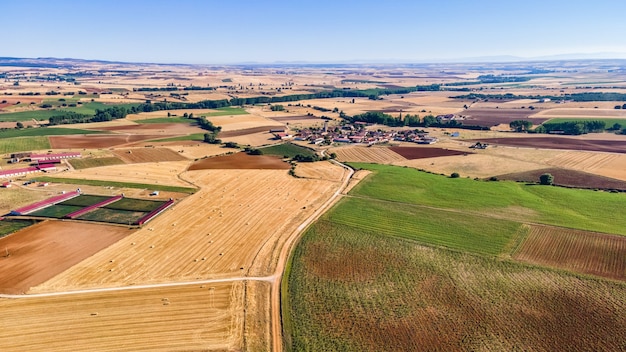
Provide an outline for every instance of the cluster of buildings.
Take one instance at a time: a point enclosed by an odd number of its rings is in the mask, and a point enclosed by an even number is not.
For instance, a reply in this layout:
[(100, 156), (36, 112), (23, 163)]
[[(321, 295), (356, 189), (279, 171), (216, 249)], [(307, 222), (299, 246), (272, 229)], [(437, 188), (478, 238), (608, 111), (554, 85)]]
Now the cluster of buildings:
[(372, 130), (366, 129), (367, 123), (361, 122), (357, 122), (352, 124), (346, 124), (339, 127), (329, 128), (326, 123), (323, 128), (305, 128), (292, 135), (284, 131), (285, 130), (273, 132), (276, 139), (292, 139), (298, 141), (307, 141), (311, 144), (317, 144), (315, 145), (336, 143), (357, 144), (365, 144), (370, 145), (384, 143), (392, 141), (403, 141), (421, 144), (432, 144), (438, 142), (437, 138), (429, 137), (427, 132), (416, 130), (387, 131), (382, 129)]
[(0, 170), (0, 178), (11, 178), (25, 176), (34, 173), (45, 171), (45, 172), (56, 171), (57, 165), (61, 163), (63, 160), (73, 158), (80, 158), (81, 154), (77, 152), (69, 152), (65, 153), (47, 154), (25, 153), (15, 153), (11, 155), (9, 162), (13, 164), (23, 162), (29, 162), (31, 166), (27, 167), (4, 170)]

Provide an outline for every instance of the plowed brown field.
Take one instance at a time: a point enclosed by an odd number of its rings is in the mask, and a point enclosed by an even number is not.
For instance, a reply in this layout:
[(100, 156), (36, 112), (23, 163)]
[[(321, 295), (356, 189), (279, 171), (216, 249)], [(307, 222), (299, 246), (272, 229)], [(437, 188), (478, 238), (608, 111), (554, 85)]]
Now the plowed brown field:
[[(73, 222), (51, 221), (44, 222), (31, 226), (6, 237), (0, 238), (0, 246), (3, 250), (3, 254), (0, 258), (0, 293), (23, 293), (66, 269), (134, 232), (135, 231), (124, 227)], [(4, 255), (8, 252), (9, 256)]]
[(272, 156), (258, 155), (249, 155), (243, 152), (228, 155), (218, 156), (201, 160), (193, 163), (189, 168), (190, 171), (195, 170), (220, 169), (281, 169), (283, 170), (290, 169), (290, 164), (284, 162), (280, 159)]
[(49, 297), (36, 297), (21, 299), (0, 299), (1, 323), (0, 344), (4, 352), (41, 351), (57, 352), (68, 351), (173, 351), (240, 350), (242, 346), (243, 316), (243, 283), (216, 283), (203, 285), (141, 289)]
[(337, 160), (344, 162), (366, 162), (386, 164), (407, 160), (403, 157), (389, 148), (382, 147), (345, 146), (347, 147), (334, 148), (330, 149), (329, 153), (333, 152), (337, 154)]
[(200, 191), (186, 198), (133, 234), (105, 249), (39, 286), (33, 288), (30, 292), (45, 292), (92, 287), (105, 287), (147, 283), (176, 282), (212, 278), (239, 276), (248, 274), (257, 276), (271, 274), (281, 243), (334, 192), (339, 183), (321, 180), (294, 178), (282, 170), (207, 170), (186, 173), (185, 177), (203, 187)]
[(626, 190), (626, 181), (609, 178), (579, 171), (556, 168), (541, 169), (507, 174), (497, 176), (498, 179), (507, 180), (529, 182), (539, 182), (539, 177), (543, 174), (548, 173), (554, 176), (554, 184), (562, 186), (581, 188), (600, 189), (607, 189)]
[(626, 237), (556, 227), (533, 225), (530, 233), (521, 245), (518, 251), (514, 254), (514, 258), (521, 261), (560, 268), (581, 273), (589, 274), (621, 280), (626, 280)]
[(409, 160), (428, 158), (440, 157), (447, 156), (462, 155), (473, 154), (472, 152), (465, 152), (459, 151), (440, 148), (424, 147), (406, 147), (397, 146), (388, 148), (394, 152)]
[(585, 140), (567, 137), (524, 137), (522, 138), (489, 138), (480, 140), (476, 140), (482, 143), (529, 148), (557, 149), (587, 151), (594, 151), (616, 153), (626, 153), (626, 141), (622, 140)]
[(153, 162), (176, 161), (186, 160), (185, 158), (176, 152), (166, 148), (133, 148), (131, 149), (122, 149), (114, 150), (113, 153), (125, 162), (128, 163), (142, 163)]

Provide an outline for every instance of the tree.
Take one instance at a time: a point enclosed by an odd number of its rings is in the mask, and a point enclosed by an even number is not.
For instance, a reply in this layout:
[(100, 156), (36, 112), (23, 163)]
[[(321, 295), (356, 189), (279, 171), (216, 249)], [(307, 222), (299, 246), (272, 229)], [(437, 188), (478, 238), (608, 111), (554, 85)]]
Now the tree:
[(525, 120), (513, 120), (515, 121), (511, 121), (509, 125), (510, 127), (511, 128), (517, 132), (524, 132), (530, 130), (531, 126), (533, 125), (531, 121)]
[(544, 173), (546, 174), (542, 174), (539, 179), (541, 185), (552, 185), (554, 181), (554, 176), (548, 173)]
[(455, 172), (454, 172), (449, 176), (452, 178), (458, 178), (460, 177), (459, 173)]
[(24, 126), (22, 122), (17, 122), (16, 124), (16, 128), (19, 129), (25, 128), (24, 127)]
[(213, 133), (205, 133), (204, 136), (204, 142), (211, 144), (221, 144), (221, 140), (219, 139), (217, 139), (217, 133), (215, 132), (211, 132)]

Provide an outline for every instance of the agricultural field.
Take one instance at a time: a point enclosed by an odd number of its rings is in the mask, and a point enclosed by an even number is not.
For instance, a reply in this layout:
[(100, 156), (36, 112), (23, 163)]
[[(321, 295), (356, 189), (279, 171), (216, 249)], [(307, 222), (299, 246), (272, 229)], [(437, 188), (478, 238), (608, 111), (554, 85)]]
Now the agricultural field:
[(524, 262), (565, 269), (571, 271), (619, 280), (626, 281), (626, 237), (555, 227), (534, 225), (527, 236), (513, 256), (517, 260)]
[(527, 221), (559, 226), (572, 227), (592, 231), (626, 235), (626, 218), (616, 218), (609, 222), (605, 221), (606, 209), (620, 209), (626, 205), (626, 195), (588, 190), (580, 190), (557, 187), (533, 185), (506, 181), (500, 182), (492, 182), (462, 178), (452, 178), (400, 167), (353, 163), (352, 167), (370, 170), (374, 173), (354, 188), (351, 194), (355, 196), (443, 209), (451, 209), (463, 214), (497, 216), (502, 218)]
[(0, 308), (3, 312), (0, 323), (3, 327), (0, 342), (4, 351), (20, 352), (26, 350), (66, 351), (87, 350), (93, 351), (120, 350), (146, 351), (237, 350), (243, 347), (243, 322), (244, 288), (243, 283), (212, 283), (214, 284), (148, 288), (48, 297), (34, 297), (27, 299), (0, 299)]
[(547, 164), (552, 165), (557, 167), (573, 169), (617, 179), (626, 180), (626, 155), (622, 154), (604, 153), (598, 153), (575, 151), (568, 151), (559, 154), (548, 160)]
[(125, 163), (148, 163), (155, 162), (178, 161), (183, 161), (188, 160), (172, 150), (165, 148), (131, 148), (129, 149), (117, 149), (112, 151), (114, 155), (115, 155)]
[(127, 225), (129, 226), (137, 223), (141, 218), (147, 214), (147, 212), (133, 211), (121, 210), (102, 207), (89, 212), (78, 217), (75, 219), (82, 220)]
[(84, 169), (98, 167), (115, 165), (124, 164), (124, 161), (117, 157), (99, 157), (97, 158), (85, 158), (68, 160), (67, 162), (76, 170)]
[(479, 140), (483, 143), (526, 148), (557, 149), (566, 150), (591, 151), (615, 153), (626, 153), (626, 140), (597, 140), (593, 139), (585, 140), (567, 137), (526, 137), (522, 138), (488, 138)]
[(125, 197), (115, 202), (104, 206), (104, 208), (117, 210), (132, 211), (145, 212), (149, 212), (154, 210), (163, 204), (165, 201), (150, 200), (129, 198)]
[(265, 147), (260, 149), (263, 153), (263, 155), (270, 155), (287, 158), (293, 158), (297, 155), (308, 156), (312, 157), (316, 155), (315, 151), (311, 149), (300, 146), (290, 143), (282, 143), (284, 144), (279, 144), (268, 147)]
[(15, 129), (11, 130), (0, 131), (0, 138), (36, 137), (37, 136), (53, 136), (74, 135), (78, 135), (101, 134), (106, 132), (103, 132), (81, 129), (59, 128), (55, 127), (42, 127), (38, 128)]
[(395, 146), (388, 149), (390, 149), (408, 160), (442, 157), (449, 156), (461, 155), (465, 155), (474, 154), (471, 152), (464, 152), (455, 150), (451, 150), (439, 148), (425, 147), (413, 147)]
[(92, 195), (82, 194), (77, 197), (72, 198), (57, 204), (60, 205), (75, 206), (87, 207), (104, 201), (111, 198), (110, 196)]
[(51, 146), (49, 141), (47, 137), (43, 136), (38, 136), (36, 137), (29, 137), (7, 138), (0, 138), (0, 154), (6, 154), (16, 152), (29, 151), (49, 149)]
[(90, 186), (105, 187), (111, 189), (114, 187), (122, 189), (124, 188), (135, 189), (155, 190), (178, 193), (186, 193), (188, 194), (193, 193), (197, 190), (191, 187), (171, 186), (165, 185), (136, 183), (99, 180), (82, 179), (66, 178), (45, 176), (41, 176), (36, 179), (43, 182), (52, 182), (62, 184), (69, 184), (82, 186)]
[(79, 210), (83, 208), (83, 206), (65, 205), (55, 204), (39, 210), (32, 212), (28, 214), (29, 216), (40, 217), (55, 218), (60, 219), (73, 212)]
[(534, 183), (538, 182), (541, 175), (546, 173), (551, 174), (554, 178), (554, 185), (579, 188), (611, 190), (619, 190), (626, 191), (626, 181), (606, 177), (580, 171), (557, 168), (548, 168), (501, 175), (496, 176), (500, 180), (507, 180), (521, 182), (529, 182)]
[(287, 170), (291, 167), (289, 163), (283, 161), (279, 158), (267, 155), (249, 155), (244, 152), (237, 152), (233, 154), (220, 156), (216, 156), (200, 160), (193, 163), (189, 168), (190, 171), (197, 170), (220, 169), (278, 169)]
[(21, 229), (35, 224), (35, 221), (31, 220), (8, 219), (0, 220), (0, 238), (4, 237), (13, 233)]
[(377, 147), (375, 146), (371, 147), (349, 146), (345, 146), (347, 147), (332, 148), (328, 150), (329, 154), (333, 152), (337, 154), (337, 160), (344, 162), (365, 162), (385, 164), (407, 160), (397, 153), (390, 149), (385, 147)]
[(623, 349), (623, 337), (626, 332), (626, 287), (624, 283), (583, 278), (568, 274), (491, 258), (423, 246), (374, 231), (321, 220), (309, 229), (294, 252), (292, 264), (286, 278), (288, 285), (283, 291), (285, 308), (284, 321), (286, 332), (285, 344), (288, 351), (347, 351), (470, 350), (493, 351), (531, 350), (542, 351), (569, 350), (593, 350), (614, 351)]
[(327, 180), (339, 182), (344, 178), (345, 169), (341, 167), (330, 161), (320, 161), (313, 163), (305, 162), (297, 163), (295, 170), (295, 175), (298, 177), (306, 178)]
[(489, 127), (495, 126), (500, 124), (504, 124), (508, 125), (511, 122), (517, 120), (524, 120), (532, 116), (534, 117), (530, 120), (534, 125), (538, 125), (548, 120), (550, 118), (536, 117), (533, 116), (538, 115), (536, 110), (516, 108), (518, 109), (504, 108), (471, 108), (458, 113), (464, 117), (463, 124), (476, 126)]
[[(72, 148), (89, 149), (106, 148), (134, 143), (142, 141), (150, 140), (167, 137), (167, 135), (160, 134), (156, 135), (148, 134), (129, 134), (125, 135), (117, 134), (95, 134), (90, 136), (74, 135), (67, 135), (53, 136), (49, 137), (51, 147), (57, 149), (65, 149)], [(99, 131), (91, 131), (94, 133), (103, 133)]]

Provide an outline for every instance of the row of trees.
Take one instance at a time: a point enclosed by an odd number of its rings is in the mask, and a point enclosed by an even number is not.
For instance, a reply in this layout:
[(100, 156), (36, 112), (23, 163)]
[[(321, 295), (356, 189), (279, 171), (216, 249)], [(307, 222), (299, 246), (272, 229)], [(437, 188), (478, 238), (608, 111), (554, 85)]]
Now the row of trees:
[(94, 115), (81, 114), (71, 111), (59, 111), (59, 114), (49, 117), (49, 125), (71, 124), (76, 123), (102, 122), (125, 118), (129, 111), (124, 107), (113, 106), (105, 109), (97, 109)]
[(535, 128), (535, 133), (541, 133), (560, 132), (569, 135), (579, 135), (589, 133), (593, 133), (604, 132), (606, 129), (606, 124), (604, 121), (596, 120), (591, 121), (589, 120), (582, 120), (580, 121), (573, 121), (559, 122), (545, 123)]
[(472, 93), (464, 95), (449, 97), (456, 99), (463, 99), (474, 100), (478, 99), (483, 100), (506, 100), (529, 99), (534, 99), (538, 100), (543, 99), (549, 99), (553, 101), (569, 101), (580, 102), (603, 101), (626, 101), (626, 94), (622, 93), (602, 92), (586, 92), (584, 93), (580, 93), (566, 94), (557, 96), (553, 95), (518, 95), (510, 93), (500, 94), (490, 94)]
[(406, 126), (411, 127), (436, 127), (457, 128), (481, 130), (485, 130), (489, 129), (488, 127), (468, 125), (463, 125), (462, 121), (453, 120), (442, 122), (432, 115), (427, 115), (420, 119), (419, 115), (406, 114), (404, 117), (400, 116), (396, 117), (380, 112), (366, 112), (366, 113), (350, 116), (341, 113), (340, 116), (352, 123), (361, 122), (376, 124), (380, 124), (392, 127), (402, 127)]

